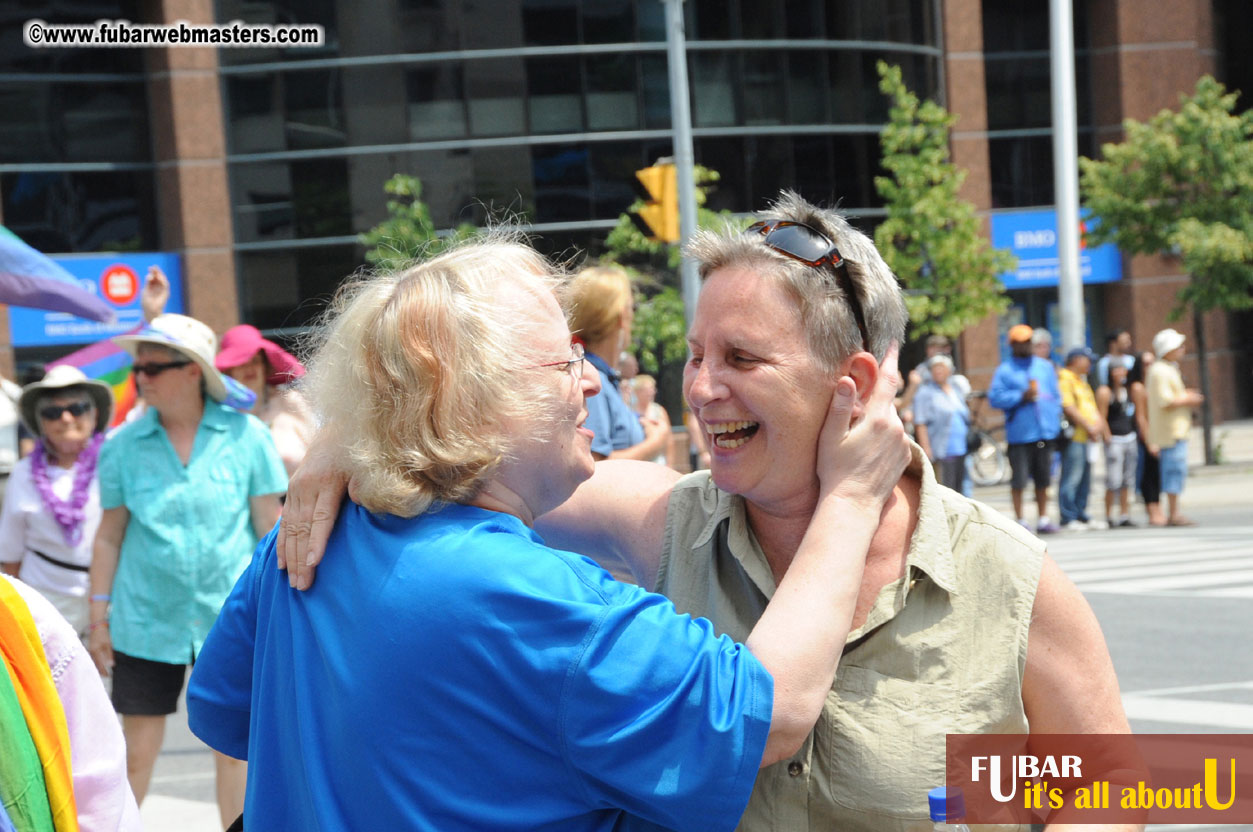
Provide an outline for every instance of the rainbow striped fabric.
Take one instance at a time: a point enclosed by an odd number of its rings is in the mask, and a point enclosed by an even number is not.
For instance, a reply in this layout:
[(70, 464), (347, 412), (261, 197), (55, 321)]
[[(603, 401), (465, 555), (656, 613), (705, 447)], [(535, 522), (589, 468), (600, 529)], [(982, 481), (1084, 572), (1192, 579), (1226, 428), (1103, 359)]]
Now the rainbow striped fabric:
[[(79, 368), (87, 377), (103, 381), (111, 386), (115, 405), (111, 428), (123, 422), (127, 413), (134, 405), (137, 397), (135, 385), (131, 371), (132, 360), (130, 354), (109, 339), (107, 339), (87, 346), (48, 364), (48, 368), (64, 364)], [(139, 331), (138, 327), (131, 332)]]
[[(60, 697), (55, 687), (35, 622), (24, 600), (6, 580), (0, 580), (0, 662), (3, 666), (3, 680), (0, 684), (0, 718), (4, 723), (5, 734), (13, 740), (15, 748), (27, 748), (13, 766), (6, 760), (0, 786), (5, 792), (0, 797), (9, 819), (19, 832), (79, 832), (73, 785), (68, 728)], [(35, 756), (32, 760), (23, 737), (32, 740)]]

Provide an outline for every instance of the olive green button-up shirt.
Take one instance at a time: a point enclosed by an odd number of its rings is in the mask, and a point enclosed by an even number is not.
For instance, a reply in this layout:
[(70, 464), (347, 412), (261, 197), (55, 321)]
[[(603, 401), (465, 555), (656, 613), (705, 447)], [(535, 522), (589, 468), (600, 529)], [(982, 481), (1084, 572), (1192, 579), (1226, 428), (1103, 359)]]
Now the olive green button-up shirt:
[[(909, 472), (922, 482), (918, 521), (907, 554), (905, 575), (881, 589), (864, 625), (849, 634), (833, 687), (816, 727), (796, 755), (760, 771), (739, 831), (929, 830), (927, 792), (945, 781), (945, 737), (947, 733), (1026, 733), (1027, 725), (1021, 694), (1030, 619), (1043, 560), (1044, 544), (997, 512), (939, 485), (917, 446)], [(743, 498), (716, 489), (706, 470), (683, 477), (672, 491), (656, 590), (671, 598), (679, 611), (708, 618), (719, 632), (744, 642), (776, 589), (771, 570), (747, 522)]]

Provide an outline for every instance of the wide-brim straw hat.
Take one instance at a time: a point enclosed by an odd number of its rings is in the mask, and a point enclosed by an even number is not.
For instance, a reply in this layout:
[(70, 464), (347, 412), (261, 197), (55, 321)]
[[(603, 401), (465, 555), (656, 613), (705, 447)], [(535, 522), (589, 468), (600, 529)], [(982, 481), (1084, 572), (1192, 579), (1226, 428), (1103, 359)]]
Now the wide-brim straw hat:
[(59, 365), (50, 369), (42, 380), (25, 386), (19, 399), (20, 416), (27, 429), (37, 436), (42, 436), (41, 424), (37, 412), (41, 398), (54, 396), (64, 393), (71, 388), (80, 388), (89, 395), (96, 409), (96, 424), (94, 432), (99, 433), (107, 429), (111, 421), (114, 404), (111, 388), (104, 382), (88, 378), (79, 368), (68, 365)]
[(207, 393), (214, 401), (223, 402), (228, 396), (227, 386), (222, 376), (213, 365), (218, 341), (211, 328), (196, 319), (183, 315), (170, 313), (158, 316), (138, 332), (114, 337), (113, 341), (135, 357), (139, 346), (143, 344), (150, 344), (167, 348), (184, 356), (198, 365), (202, 371)]

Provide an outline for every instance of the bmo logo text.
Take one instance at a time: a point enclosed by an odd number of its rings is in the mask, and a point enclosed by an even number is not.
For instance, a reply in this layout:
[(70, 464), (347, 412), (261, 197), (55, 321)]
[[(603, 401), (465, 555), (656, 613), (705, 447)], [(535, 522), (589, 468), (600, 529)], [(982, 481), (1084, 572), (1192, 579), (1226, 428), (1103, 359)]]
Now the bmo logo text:
[(1055, 230), (1050, 229), (1042, 229), (1038, 230), (1023, 230), (1014, 232), (1014, 249), (1048, 248), (1056, 246), (1057, 242)]
[(134, 301), (139, 291), (139, 279), (137, 273), (129, 266), (119, 263), (115, 263), (106, 268), (101, 274), (99, 281), (101, 295), (116, 306), (126, 306)]

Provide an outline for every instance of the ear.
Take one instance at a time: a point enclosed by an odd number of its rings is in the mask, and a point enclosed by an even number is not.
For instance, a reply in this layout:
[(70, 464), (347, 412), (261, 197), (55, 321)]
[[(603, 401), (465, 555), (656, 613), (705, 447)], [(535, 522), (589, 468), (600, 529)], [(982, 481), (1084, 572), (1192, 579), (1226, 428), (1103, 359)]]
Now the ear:
[(856, 396), (858, 405), (864, 404), (873, 393), (878, 382), (881, 370), (873, 354), (865, 351), (859, 351), (849, 358), (845, 363), (842, 374), (851, 377), (856, 385)]

